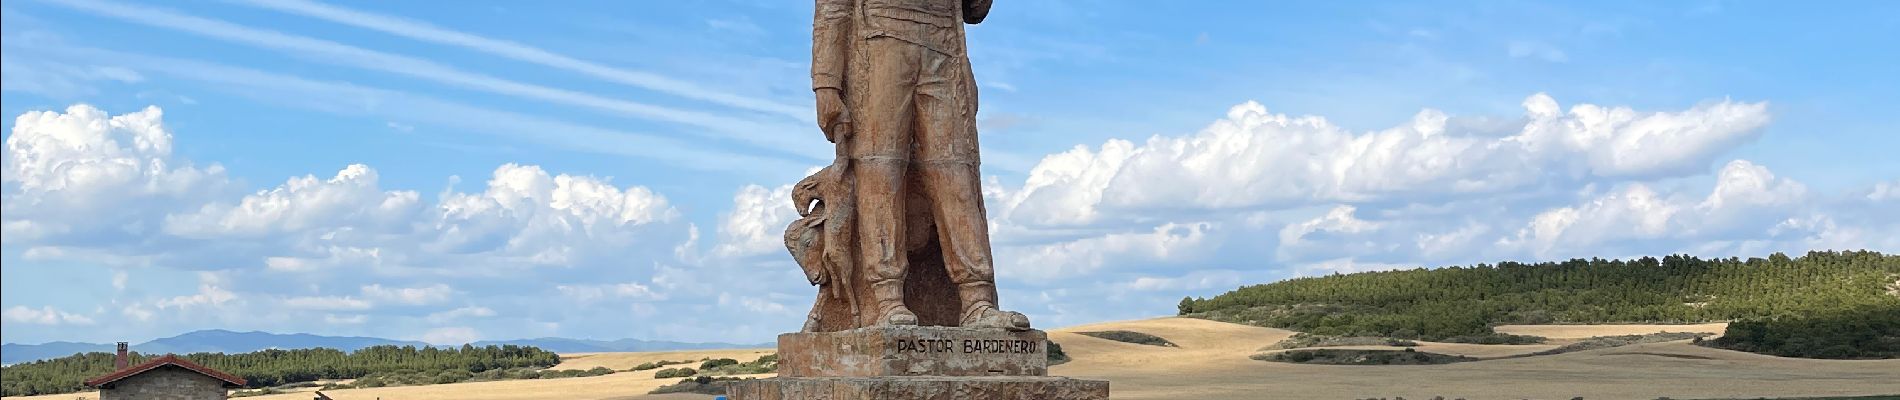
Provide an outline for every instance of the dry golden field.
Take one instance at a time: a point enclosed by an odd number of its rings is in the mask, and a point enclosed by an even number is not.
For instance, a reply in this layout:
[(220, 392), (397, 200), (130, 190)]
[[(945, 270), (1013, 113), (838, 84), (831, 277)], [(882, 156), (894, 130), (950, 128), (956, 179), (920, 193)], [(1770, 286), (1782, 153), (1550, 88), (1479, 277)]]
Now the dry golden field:
[[(1290, 331), (1183, 318), (1163, 318), (1084, 325), (1052, 330), (1050, 334), (1074, 360), (1052, 368), (1052, 374), (1110, 381), (1113, 399), (1350, 399), (1374, 397), (1497, 399), (1655, 399), (1736, 398), (1900, 394), (1900, 360), (1830, 361), (1784, 358), (1705, 348), (1682, 342), (1655, 343), (1554, 355), (1417, 366), (1344, 366), (1274, 363), (1249, 359), (1257, 350), (1294, 334)], [(326, 391), (337, 400), (470, 399), (705, 399), (711, 396), (683, 395), (647, 396), (643, 393), (676, 379), (654, 380), (650, 370), (580, 378), (502, 381)], [(772, 351), (767, 349), (572, 354), (557, 369), (584, 369), (596, 366), (625, 369), (648, 361), (729, 358), (747, 361)], [(1720, 324), (1687, 325), (1506, 326), (1499, 331), (1564, 339), (1657, 332), (1720, 332)], [(1555, 344), (1510, 346), (1422, 342), (1417, 350), (1489, 358), (1551, 349)], [(1075, 331), (1128, 330), (1160, 336), (1180, 346), (1173, 348), (1123, 343), (1074, 334)], [(261, 400), (309, 400), (308, 392), (246, 398)], [(96, 393), (29, 397), (35, 399), (96, 398)]]

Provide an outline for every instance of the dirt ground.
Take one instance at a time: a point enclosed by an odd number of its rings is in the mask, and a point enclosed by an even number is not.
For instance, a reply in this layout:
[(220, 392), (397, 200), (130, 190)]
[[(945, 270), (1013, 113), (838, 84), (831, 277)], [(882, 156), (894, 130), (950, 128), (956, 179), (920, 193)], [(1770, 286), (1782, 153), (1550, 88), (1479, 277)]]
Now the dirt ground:
[[(1580, 396), (1587, 399), (1728, 398), (1900, 394), (1900, 360), (1849, 361), (1792, 359), (1705, 348), (1682, 342), (1659, 343), (1545, 356), (1425, 366), (1348, 366), (1304, 365), (1256, 361), (1246, 358), (1259, 348), (1290, 336), (1294, 332), (1192, 319), (1166, 318), (1108, 323), (1060, 329), (1050, 335), (1076, 360), (1052, 368), (1052, 374), (1110, 380), (1113, 399), (1245, 398), (1250, 399), (1350, 399), (1374, 397), (1497, 399), (1567, 399)], [(1173, 348), (1125, 344), (1065, 332), (1114, 329), (1129, 330), (1161, 336), (1181, 346)], [(1459, 349), (1478, 345), (1425, 343), (1421, 351), (1478, 355)], [(1600, 326), (1587, 337), (1610, 331), (1641, 333), (1648, 328), (1617, 330)], [(1523, 351), (1529, 348), (1485, 352), (1487, 356)]]
[[(1356, 399), (1374, 397), (1497, 399), (1655, 399), (1736, 398), (1900, 394), (1900, 360), (1815, 360), (1784, 358), (1705, 348), (1682, 342), (1657, 343), (1554, 355), (1423, 366), (1350, 366), (1304, 365), (1249, 360), (1260, 348), (1291, 336), (1291, 331), (1181, 318), (1161, 318), (1085, 325), (1052, 330), (1049, 334), (1074, 360), (1051, 368), (1052, 375), (1110, 380), (1113, 399)], [(650, 370), (580, 378), (503, 381), (325, 391), (337, 400), (465, 399), (476, 400), (525, 399), (709, 399), (699, 395), (644, 396), (652, 389), (677, 379), (654, 380)], [(573, 354), (556, 369), (587, 369), (598, 365), (622, 370), (648, 361), (726, 358), (748, 361), (772, 351), (765, 349)], [(1512, 326), (1499, 331), (1567, 339), (1606, 335), (1719, 330), (1719, 324), (1675, 325)], [(1555, 345), (1500, 346), (1423, 342), (1419, 350), (1486, 358), (1539, 351)], [(1103, 330), (1128, 330), (1160, 336), (1180, 346), (1173, 348), (1122, 343), (1072, 333)], [(246, 398), (260, 400), (309, 400), (308, 392)], [(96, 399), (96, 393), (28, 397), (32, 399)]]

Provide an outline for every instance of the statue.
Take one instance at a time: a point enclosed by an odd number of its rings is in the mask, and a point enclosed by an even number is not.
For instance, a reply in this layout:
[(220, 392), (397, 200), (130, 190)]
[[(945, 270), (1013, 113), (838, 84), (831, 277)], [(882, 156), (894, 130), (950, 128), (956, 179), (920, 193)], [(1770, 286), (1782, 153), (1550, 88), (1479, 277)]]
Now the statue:
[(1021, 313), (1002, 311), (998, 305), (979, 171), (976, 86), (965, 46), (964, 23), (979, 24), (988, 13), (991, 0), (817, 0), (813, 30), (813, 89), (817, 100), (818, 122), (827, 140), (836, 144), (837, 157), (831, 165), (797, 183), (792, 196), (801, 218), (791, 224), (785, 238), (788, 249), (820, 293), (803, 329), (807, 332), (831, 332), (865, 327), (918, 325), (1029, 330), (1029, 320)]
[(991, 0), (816, 0), (812, 77), (821, 131), (837, 147), (834, 162), (794, 185), (791, 198), (800, 216), (785, 231), (786, 246), (819, 294), (801, 332), (779, 334), (777, 377), (736, 381), (727, 390), (734, 400), (788, 400), (821, 398), (839, 400), (971, 398), (1007, 400), (1100, 400), (1109, 398), (1109, 382), (1048, 376), (1048, 334), (1031, 329), (1025, 315), (999, 309), (979, 174), (976, 89), (965, 48), (964, 25), (983, 21)]

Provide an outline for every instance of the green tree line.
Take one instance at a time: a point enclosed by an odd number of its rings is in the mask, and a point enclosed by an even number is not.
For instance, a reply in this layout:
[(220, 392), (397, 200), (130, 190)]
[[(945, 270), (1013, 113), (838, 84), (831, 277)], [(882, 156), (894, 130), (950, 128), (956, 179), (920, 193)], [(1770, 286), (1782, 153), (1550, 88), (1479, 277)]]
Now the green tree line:
[[(558, 354), (530, 346), (500, 345), (481, 346), (464, 345), (459, 348), (400, 346), (376, 346), (348, 352), (324, 348), (287, 350), (272, 349), (240, 354), (196, 353), (180, 356), (195, 363), (244, 378), (248, 387), (264, 387), (323, 379), (351, 379), (379, 373), (430, 371), (464, 371), (472, 373), (489, 370), (525, 367), (547, 368), (560, 362)], [(113, 372), (114, 353), (93, 352), (0, 367), (0, 391), (9, 396), (67, 393), (85, 390), (82, 381)], [(135, 353), (128, 355), (132, 366), (158, 356)]]
[(1849, 309), (1826, 311), (1803, 315), (1789, 315), (1772, 318), (1761, 318), (1732, 322), (1723, 337), (1703, 342), (1706, 346), (1790, 357), (1841, 359), (1886, 358), (1900, 358), (1900, 308), (1859, 307)]
[(1873, 313), (1900, 313), (1900, 256), (1868, 251), (1825, 251), (1792, 258), (1779, 252), (1764, 258), (1706, 259), (1684, 255), (1626, 260), (1583, 259), (1529, 264), (1516, 262), (1311, 277), (1243, 287), (1208, 299), (1183, 299), (1178, 308), (1182, 315), (1329, 335), (1397, 337), (1407, 339), (1442, 340), (1494, 334), (1490, 327), (1502, 324), (1599, 323), (1688, 323), (1742, 320), (1776, 320), (1812, 314), (1861, 310)]

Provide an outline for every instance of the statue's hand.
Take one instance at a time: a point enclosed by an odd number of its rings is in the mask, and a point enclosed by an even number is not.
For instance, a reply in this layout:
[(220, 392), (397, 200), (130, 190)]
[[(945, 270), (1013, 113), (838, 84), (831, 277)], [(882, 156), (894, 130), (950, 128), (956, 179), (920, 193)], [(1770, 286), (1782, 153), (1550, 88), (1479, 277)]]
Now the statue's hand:
[(834, 88), (821, 88), (815, 90), (819, 125), (829, 141), (836, 143), (848, 139), (851, 134), (851, 125), (849, 112), (845, 105), (839, 90)]

